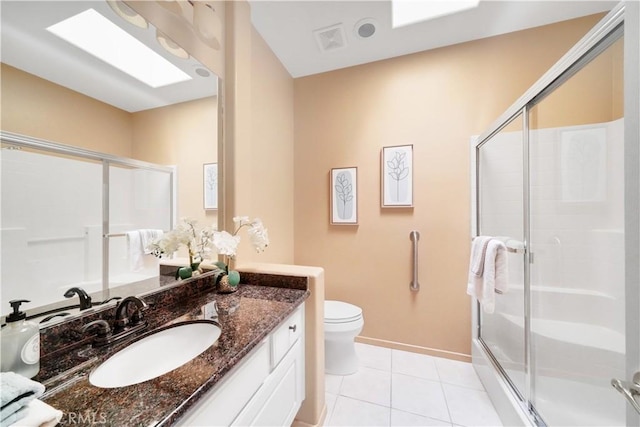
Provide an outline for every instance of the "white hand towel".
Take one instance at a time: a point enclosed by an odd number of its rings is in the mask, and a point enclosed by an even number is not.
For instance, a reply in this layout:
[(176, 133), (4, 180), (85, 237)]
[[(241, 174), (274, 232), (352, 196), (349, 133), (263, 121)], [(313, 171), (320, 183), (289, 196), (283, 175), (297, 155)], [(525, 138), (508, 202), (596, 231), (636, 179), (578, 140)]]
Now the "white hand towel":
[(470, 273), (477, 277), (482, 277), (484, 269), (485, 258), (486, 254), (487, 246), (489, 242), (492, 238), (491, 236), (478, 236), (473, 239), (472, 243), (470, 265)]
[(144, 268), (144, 264), (143, 257), (144, 253), (142, 245), (141, 234), (138, 229), (134, 231), (130, 231), (126, 233), (128, 244), (128, 252), (129, 264), (130, 270), (134, 272), (140, 270)]
[(507, 266), (507, 255), (505, 243), (497, 239), (490, 239), (486, 245), (486, 251), (484, 251), (483, 270), (482, 276), (478, 276), (472, 271), (474, 258), (471, 259), (467, 293), (478, 300), (486, 313), (493, 313), (495, 309), (495, 295), (496, 291), (501, 293), (507, 291), (507, 279), (508, 275)]
[(12, 424), (13, 427), (52, 427), (56, 425), (62, 420), (63, 412), (50, 406), (49, 405), (37, 399), (30, 402), (28, 406), (25, 408), (27, 412), (25, 417)]
[(150, 244), (159, 240), (163, 237), (163, 231), (158, 229), (142, 229), (139, 230), (141, 238), (141, 242), (144, 254), (151, 254), (152, 250), (149, 248)]

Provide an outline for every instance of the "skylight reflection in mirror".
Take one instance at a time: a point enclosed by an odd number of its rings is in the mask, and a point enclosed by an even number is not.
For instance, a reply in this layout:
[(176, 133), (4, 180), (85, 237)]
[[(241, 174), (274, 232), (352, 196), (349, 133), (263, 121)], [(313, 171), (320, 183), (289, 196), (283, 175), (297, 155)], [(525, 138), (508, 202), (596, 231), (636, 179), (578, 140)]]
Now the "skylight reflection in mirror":
[(161, 87), (189, 80), (190, 76), (113, 23), (94, 9), (89, 9), (46, 28), (48, 31), (153, 88)]

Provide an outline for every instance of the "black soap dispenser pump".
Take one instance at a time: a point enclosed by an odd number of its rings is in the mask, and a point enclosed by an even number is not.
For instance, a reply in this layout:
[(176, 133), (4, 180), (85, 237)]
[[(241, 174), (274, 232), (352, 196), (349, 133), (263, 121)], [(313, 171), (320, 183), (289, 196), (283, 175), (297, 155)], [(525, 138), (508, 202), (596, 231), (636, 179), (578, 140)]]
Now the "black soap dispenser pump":
[(12, 300), (9, 303), (14, 311), (6, 317), (6, 326), (0, 331), (1, 347), (0, 369), (2, 372), (11, 371), (20, 374), (28, 378), (32, 378), (39, 372), (40, 366), (40, 336), (38, 324), (26, 320), (26, 313), (20, 310), (20, 304), (31, 302), (27, 300)]

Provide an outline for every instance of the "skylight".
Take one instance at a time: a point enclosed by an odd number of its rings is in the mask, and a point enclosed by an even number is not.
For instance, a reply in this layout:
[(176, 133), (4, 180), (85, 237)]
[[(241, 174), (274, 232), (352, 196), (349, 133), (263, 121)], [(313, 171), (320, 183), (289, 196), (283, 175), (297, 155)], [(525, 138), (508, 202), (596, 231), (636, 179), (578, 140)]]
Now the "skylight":
[(99, 13), (93, 9), (89, 9), (51, 26), (46, 29), (66, 41), (142, 82), (153, 88), (165, 86), (192, 79), (190, 76)]
[(479, 0), (391, 0), (392, 6), (392, 27), (397, 28), (436, 18), (470, 9), (478, 6)]

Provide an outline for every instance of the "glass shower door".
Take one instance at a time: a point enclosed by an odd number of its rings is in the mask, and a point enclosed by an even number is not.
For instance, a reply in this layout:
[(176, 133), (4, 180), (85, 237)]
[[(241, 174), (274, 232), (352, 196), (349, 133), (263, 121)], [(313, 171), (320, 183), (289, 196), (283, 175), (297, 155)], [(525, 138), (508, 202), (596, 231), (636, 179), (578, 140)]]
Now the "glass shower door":
[(108, 172), (109, 191), (108, 216), (109, 231), (108, 236), (108, 289), (140, 282), (157, 277), (159, 270), (159, 260), (150, 253), (145, 244), (151, 241), (153, 236), (161, 235), (144, 233), (151, 230), (165, 232), (172, 229), (173, 205), (173, 188), (172, 173), (165, 171), (120, 164), (110, 164)]
[[(523, 120), (522, 114), (518, 114), (503, 128), (479, 147), (477, 156), (478, 160), (478, 208), (479, 214), (478, 235), (497, 236), (506, 241), (524, 242), (523, 203), (524, 198), (523, 183), (523, 151), (524, 147)], [(514, 390), (524, 403), (528, 398), (526, 383), (526, 356), (524, 322), (525, 297), (523, 253), (508, 252), (508, 288), (505, 293), (495, 294), (495, 309), (491, 313), (480, 308), (481, 323), (480, 338), (501, 367)]]
[(2, 224), (0, 231), (2, 300), (3, 314), (7, 311), (11, 299), (28, 299), (39, 306), (49, 308), (65, 299), (63, 295), (70, 287), (81, 287), (90, 292), (94, 280), (100, 277), (102, 271), (99, 261), (103, 255), (100, 241), (102, 173), (102, 164), (94, 160), (66, 155), (53, 155), (48, 151), (18, 146), (3, 141), (0, 168), (2, 201), (1, 212)]
[(531, 384), (532, 402), (538, 413), (547, 425), (598, 426), (626, 426), (626, 401), (611, 385), (611, 378), (625, 379), (625, 222), (623, 60), (623, 38), (618, 38), (595, 58), (530, 108), (530, 249), (533, 257), (530, 270), (531, 308)]

